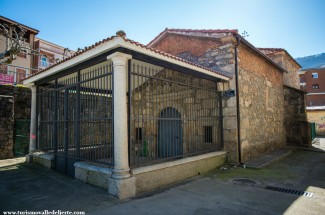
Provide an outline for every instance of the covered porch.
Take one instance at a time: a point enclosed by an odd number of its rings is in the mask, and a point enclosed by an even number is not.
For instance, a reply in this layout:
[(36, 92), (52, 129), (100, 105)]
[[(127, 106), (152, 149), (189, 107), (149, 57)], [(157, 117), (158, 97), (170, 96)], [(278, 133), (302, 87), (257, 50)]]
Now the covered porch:
[(214, 168), (223, 163), (226, 155), (223, 150), (223, 124), (221, 91), (217, 89), (231, 78), (217, 72), (186, 62), (174, 56), (152, 49), (120, 36), (116, 36), (102, 41), (68, 59), (25, 80), (24, 83), (32, 87), (32, 105), (30, 151), (28, 158), (37, 162), (47, 162), (48, 166), (84, 181), (108, 189), (109, 193), (121, 199), (180, 180), (191, 177)]

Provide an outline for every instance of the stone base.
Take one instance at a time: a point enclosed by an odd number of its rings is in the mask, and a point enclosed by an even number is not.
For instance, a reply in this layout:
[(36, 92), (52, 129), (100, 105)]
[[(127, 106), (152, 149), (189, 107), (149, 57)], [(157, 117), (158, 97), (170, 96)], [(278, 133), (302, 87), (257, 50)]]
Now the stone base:
[(33, 155), (31, 154), (27, 154), (26, 157), (26, 162), (28, 163), (32, 163), (33, 161)]
[(136, 178), (136, 194), (145, 192), (160, 188), (164, 186), (172, 184), (196, 176), (214, 169), (223, 165), (226, 161), (226, 152), (222, 151), (217, 152), (213, 152), (205, 154), (167, 162), (154, 165), (136, 168), (131, 171), (133, 176)]
[(112, 169), (108, 168), (105, 166), (103, 166), (92, 164), (85, 162), (77, 162), (74, 164), (75, 170), (75, 178), (81, 181), (106, 189), (108, 189), (108, 179), (111, 177), (112, 173)]
[(134, 197), (136, 194), (136, 178), (134, 177), (130, 177), (128, 178), (121, 179), (109, 178), (108, 181), (108, 193), (113, 196), (116, 197), (121, 200), (124, 199), (131, 198), (129, 197)]
[(54, 168), (54, 155), (45, 153), (43, 152), (35, 152), (37, 153), (33, 153), (32, 158), (32, 162), (46, 167), (51, 169)]

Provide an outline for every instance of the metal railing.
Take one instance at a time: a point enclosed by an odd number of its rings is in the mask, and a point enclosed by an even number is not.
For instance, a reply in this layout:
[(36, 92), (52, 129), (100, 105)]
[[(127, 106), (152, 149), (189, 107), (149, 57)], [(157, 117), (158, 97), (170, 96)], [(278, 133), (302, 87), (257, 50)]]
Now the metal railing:
[(129, 89), (130, 93), (129, 102), (130, 115), (129, 134), (129, 140), (130, 166), (136, 166), (150, 164), (167, 160), (186, 157), (203, 153), (220, 150), (222, 147), (221, 134), (221, 118), (219, 118), (220, 110), (219, 102), (220, 96), (216, 89), (216, 82), (207, 80), (190, 75), (152, 65), (148, 67), (140, 63), (132, 63), (129, 74)]
[(24, 79), (28, 78), (30, 75), (38, 71), (38, 69), (34, 69), (17, 66), (9, 65), (4, 66), (6, 67), (2, 66), (0, 69), (0, 85), (15, 85), (22, 84)]
[(86, 160), (113, 166), (113, 137), (112, 120), (113, 116), (112, 109), (112, 70), (110, 64), (106, 64), (84, 70), (79, 71), (38, 86), (37, 100), (38, 104), (38, 137), (37, 141), (39, 149), (53, 153), (57, 156), (63, 158), (69, 158), (75, 161), (80, 160)]

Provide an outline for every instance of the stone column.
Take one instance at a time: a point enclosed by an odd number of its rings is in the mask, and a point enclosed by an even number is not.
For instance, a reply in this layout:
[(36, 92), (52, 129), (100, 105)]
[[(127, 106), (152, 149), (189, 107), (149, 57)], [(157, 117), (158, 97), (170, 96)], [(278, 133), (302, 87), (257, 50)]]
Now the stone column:
[(113, 112), (114, 118), (113, 122), (114, 124), (114, 166), (113, 173), (111, 177), (108, 181), (109, 182), (108, 189), (109, 194), (117, 197), (120, 199), (124, 199), (135, 195), (135, 178), (130, 175), (130, 171), (128, 157), (128, 140), (127, 107), (127, 75), (128, 69), (127, 64), (128, 60), (133, 56), (117, 52), (112, 54), (107, 57), (108, 60), (112, 60), (113, 64), (113, 104), (114, 108)]
[(34, 86), (31, 86), (31, 112), (30, 131), (30, 136), (29, 149), (29, 153), (26, 157), (27, 162), (32, 162), (32, 156), (36, 149), (36, 135), (37, 117), (36, 108), (37, 104), (36, 99), (36, 86), (32, 85)]

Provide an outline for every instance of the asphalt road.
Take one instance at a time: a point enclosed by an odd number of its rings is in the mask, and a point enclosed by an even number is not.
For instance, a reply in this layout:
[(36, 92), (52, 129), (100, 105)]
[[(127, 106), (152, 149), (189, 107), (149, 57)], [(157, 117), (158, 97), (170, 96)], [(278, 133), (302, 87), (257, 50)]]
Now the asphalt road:
[[(291, 214), (325, 214), (325, 153), (300, 150), (296, 150), (289, 156), (262, 169), (246, 169), (229, 166), (211, 172), (207, 174), (187, 181), (180, 184), (164, 188), (160, 190), (143, 194), (135, 198), (124, 201), (119, 201), (108, 196), (105, 190), (88, 185), (51, 170), (34, 165), (24, 164), (10, 164), (0, 168), (0, 210), (4, 211), (11, 210), (27, 210), (32, 211), (53, 210), (84, 211), (88, 214), (196, 214)], [(309, 197), (264, 189), (266, 185), (313, 193), (312, 197)], [(250, 180), (240, 180), (236, 183), (232, 180), (242, 178)]]

